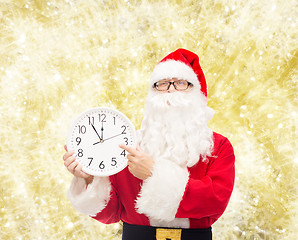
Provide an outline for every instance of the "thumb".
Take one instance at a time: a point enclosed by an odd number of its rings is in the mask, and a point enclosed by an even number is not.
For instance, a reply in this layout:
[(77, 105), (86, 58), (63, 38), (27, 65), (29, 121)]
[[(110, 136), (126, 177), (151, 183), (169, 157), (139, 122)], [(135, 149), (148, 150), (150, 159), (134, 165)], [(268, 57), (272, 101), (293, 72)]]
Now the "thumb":
[(65, 143), (64, 148), (67, 152), (68, 150), (67, 149), (67, 145)]

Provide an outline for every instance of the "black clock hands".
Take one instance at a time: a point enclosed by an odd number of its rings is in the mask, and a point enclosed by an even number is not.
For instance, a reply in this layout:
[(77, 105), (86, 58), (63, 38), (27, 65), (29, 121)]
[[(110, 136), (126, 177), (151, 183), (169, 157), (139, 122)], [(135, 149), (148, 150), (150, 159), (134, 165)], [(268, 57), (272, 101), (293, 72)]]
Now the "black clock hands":
[(104, 132), (103, 124), (103, 120), (102, 122), (101, 135), (101, 140), (103, 140), (103, 130)]
[(124, 133), (121, 133), (116, 135), (103, 140), (104, 141), (105, 141), (112, 138), (116, 137), (123, 134)]
[(96, 144), (105, 142), (105, 141), (113, 138), (119, 136), (123, 134), (124, 133), (120, 133), (120, 134), (115, 135), (111, 137), (107, 138), (103, 140), (100, 140), (100, 141), (93, 144), (93, 145), (97, 145)]
[(94, 145), (98, 144), (99, 143), (103, 143), (104, 142), (103, 138), (103, 134), (104, 128), (103, 127), (103, 123), (102, 121), (101, 134), (101, 138), (99, 135), (96, 130), (94, 126), (92, 125), (93, 128), (97, 134), (100, 140), (100, 141), (93, 144)]
[(99, 135), (95, 128), (93, 124), (92, 125), (91, 123), (92, 127), (96, 133), (100, 140), (101, 143), (103, 140)]

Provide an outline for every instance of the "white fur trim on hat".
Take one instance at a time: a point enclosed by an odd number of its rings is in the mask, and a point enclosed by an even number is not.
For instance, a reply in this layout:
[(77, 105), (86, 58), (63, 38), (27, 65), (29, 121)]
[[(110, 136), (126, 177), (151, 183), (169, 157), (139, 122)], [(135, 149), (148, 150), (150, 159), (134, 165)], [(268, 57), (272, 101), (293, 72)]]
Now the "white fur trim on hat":
[(110, 197), (111, 185), (108, 177), (95, 177), (92, 183), (87, 186), (85, 180), (81, 178), (74, 177), (72, 181), (69, 189), (67, 195), (70, 201), (75, 208), (80, 212), (87, 215), (95, 215), (99, 212), (103, 210), (109, 201)]
[(150, 219), (154, 220), (153, 222), (159, 221), (160, 222), (165, 221), (169, 222), (174, 220), (177, 211), (184, 194), (185, 189), (189, 178), (189, 173), (187, 167), (182, 167), (173, 162), (166, 160), (160, 160), (155, 163), (153, 167), (152, 176), (145, 180), (143, 183), (139, 196), (136, 201), (136, 208), (139, 213), (144, 214)]
[(150, 84), (152, 85), (156, 82), (163, 79), (169, 79), (176, 78), (186, 80), (193, 84), (193, 85), (201, 87), (197, 76), (191, 67), (180, 61), (170, 60), (168, 60), (163, 62), (158, 63), (154, 69), (150, 80)]

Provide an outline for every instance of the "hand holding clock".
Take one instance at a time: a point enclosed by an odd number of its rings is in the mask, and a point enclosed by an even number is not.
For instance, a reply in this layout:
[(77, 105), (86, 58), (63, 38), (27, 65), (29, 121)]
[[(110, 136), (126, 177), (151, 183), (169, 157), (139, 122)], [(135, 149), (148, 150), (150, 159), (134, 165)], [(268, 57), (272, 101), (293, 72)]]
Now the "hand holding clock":
[(90, 184), (93, 180), (94, 177), (82, 171), (82, 165), (75, 161), (76, 159), (74, 155), (73, 157), (74, 151), (69, 151), (67, 150), (67, 146), (65, 144), (64, 148), (67, 152), (66, 152), (63, 157), (65, 168), (66, 166), (67, 170), (75, 176), (80, 178), (84, 178), (87, 184)]
[[(128, 168), (131, 173), (136, 177), (142, 180), (146, 179), (152, 175), (151, 171), (154, 163), (154, 161), (148, 154), (143, 151), (138, 147), (135, 149), (131, 147), (121, 144), (119, 147), (125, 150), (130, 154), (127, 155), (128, 163)], [(93, 180), (94, 177), (82, 171), (82, 165), (75, 161), (76, 159), (74, 155), (73, 157), (74, 151), (68, 151), (66, 145), (64, 147), (67, 152), (63, 155), (64, 164), (68, 171), (72, 173), (73, 175), (77, 177), (84, 178), (87, 184), (90, 184)]]

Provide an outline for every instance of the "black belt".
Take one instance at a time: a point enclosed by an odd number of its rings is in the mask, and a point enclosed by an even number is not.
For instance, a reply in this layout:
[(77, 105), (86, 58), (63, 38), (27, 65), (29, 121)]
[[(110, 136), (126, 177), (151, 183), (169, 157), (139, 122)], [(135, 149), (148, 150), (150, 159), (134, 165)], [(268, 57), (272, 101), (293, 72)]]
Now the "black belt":
[(122, 240), (212, 240), (212, 229), (211, 227), (204, 229), (192, 229), (170, 228), (164, 228), (148, 226), (134, 225), (123, 223), (123, 231)]

